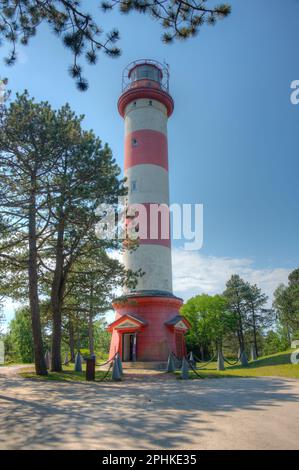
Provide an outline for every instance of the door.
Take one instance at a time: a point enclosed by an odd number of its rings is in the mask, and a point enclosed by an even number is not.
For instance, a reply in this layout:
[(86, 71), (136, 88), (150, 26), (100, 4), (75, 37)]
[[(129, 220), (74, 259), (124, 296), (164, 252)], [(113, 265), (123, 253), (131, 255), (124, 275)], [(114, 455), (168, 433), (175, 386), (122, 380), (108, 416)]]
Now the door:
[(122, 359), (124, 362), (135, 361), (136, 359), (136, 333), (123, 333), (122, 354)]
[(183, 333), (180, 331), (175, 331), (175, 338), (176, 350), (176, 354), (179, 359), (181, 359), (183, 358), (185, 354), (184, 341)]

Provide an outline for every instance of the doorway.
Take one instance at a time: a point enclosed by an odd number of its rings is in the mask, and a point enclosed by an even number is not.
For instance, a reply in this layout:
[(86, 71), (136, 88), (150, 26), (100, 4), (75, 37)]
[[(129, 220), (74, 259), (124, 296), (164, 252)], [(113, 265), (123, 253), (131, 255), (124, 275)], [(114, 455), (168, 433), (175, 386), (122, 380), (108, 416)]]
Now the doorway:
[(175, 331), (175, 338), (176, 350), (176, 354), (179, 359), (181, 359), (186, 355), (185, 342), (183, 332), (179, 331)]
[(122, 360), (125, 362), (136, 361), (136, 333), (123, 333), (122, 338)]

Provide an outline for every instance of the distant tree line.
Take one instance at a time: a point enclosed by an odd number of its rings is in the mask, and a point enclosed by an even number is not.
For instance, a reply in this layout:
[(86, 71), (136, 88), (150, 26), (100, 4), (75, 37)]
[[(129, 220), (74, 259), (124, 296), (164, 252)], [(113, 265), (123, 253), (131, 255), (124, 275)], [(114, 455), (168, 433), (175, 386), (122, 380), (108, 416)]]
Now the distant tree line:
[[(111, 334), (106, 331), (106, 323), (100, 314), (93, 320), (92, 347), (90, 343), (89, 326), (88, 319), (82, 315), (72, 321), (72, 333), (70, 336), (70, 323), (66, 318), (62, 330), (62, 337), (61, 352), (63, 357), (67, 357), (71, 362), (75, 362), (75, 354), (78, 350), (84, 355), (90, 355), (91, 351), (96, 354), (98, 360), (102, 358), (106, 359), (109, 348)], [(14, 318), (10, 322), (7, 330), (3, 337), (5, 348), (6, 362), (34, 363), (34, 346), (32, 333), (30, 309), (27, 307), (21, 307), (16, 310)], [(51, 351), (51, 322), (47, 313), (46, 304), (41, 309), (41, 321), (43, 342), (45, 350)]]
[(237, 357), (244, 351), (248, 355), (253, 352), (256, 356), (265, 355), (285, 350), (290, 346), (293, 339), (299, 338), (299, 269), (295, 269), (289, 276), (288, 286), (281, 285), (275, 290), (272, 308), (267, 307), (268, 298), (257, 285), (244, 281), (239, 275), (233, 275), (226, 284), (226, 288), (222, 294), (210, 296), (206, 294), (197, 295), (188, 300), (180, 311), (190, 322), (191, 328), (186, 337), (188, 350), (192, 351), (203, 358), (209, 357), (220, 349), (227, 355)]

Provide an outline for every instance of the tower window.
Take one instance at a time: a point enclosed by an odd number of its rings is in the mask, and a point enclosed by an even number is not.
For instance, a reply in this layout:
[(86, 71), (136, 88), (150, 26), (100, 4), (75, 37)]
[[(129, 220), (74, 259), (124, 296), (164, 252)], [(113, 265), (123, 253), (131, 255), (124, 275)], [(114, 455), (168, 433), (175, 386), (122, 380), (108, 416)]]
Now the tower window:
[(152, 106), (152, 100), (149, 100), (149, 106)]
[(132, 147), (134, 147), (138, 146), (138, 143), (136, 138), (132, 138), (131, 144), (132, 142)]
[(135, 180), (134, 179), (131, 183), (131, 192), (136, 192), (137, 190), (137, 181)]

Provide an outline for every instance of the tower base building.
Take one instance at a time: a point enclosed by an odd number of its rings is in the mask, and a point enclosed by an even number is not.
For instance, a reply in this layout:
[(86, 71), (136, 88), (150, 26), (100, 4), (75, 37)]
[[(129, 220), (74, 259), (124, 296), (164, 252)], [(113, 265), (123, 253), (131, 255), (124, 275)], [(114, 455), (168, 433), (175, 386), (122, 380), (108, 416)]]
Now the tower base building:
[[(169, 205), (167, 121), (173, 110), (174, 104), (168, 90), (169, 78), (167, 68), (158, 62), (150, 60), (140, 60), (131, 64), (125, 69), (123, 79), (123, 90), (118, 102), (118, 111), (124, 119), (125, 129), (125, 158), (124, 167), (128, 190), (128, 208), (135, 215), (145, 211), (144, 224), (138, 220), (138, 248), (125, 251), (125, 268), (134, 271), (141, 271), (145, 274), (139, 278), (136, 288), (124, 293), (122, 297), (112, 302), (116, 313), (115, 321), (107, 327), (112, 334), (110, 349), (110, 359), (118, 351), (123, 361), (166, 361), (171, 352), (182, 358), (186, 353), (185, 339), (184, 335), (190, 326), (187, 320), (178, 313), (183, 301), (172, 293), (171, 242), (170, 233), (162, 232), (170, 212), (164, 211)], [(155, 223), (152, 217), (152, 209), (158, 214)]]

